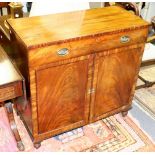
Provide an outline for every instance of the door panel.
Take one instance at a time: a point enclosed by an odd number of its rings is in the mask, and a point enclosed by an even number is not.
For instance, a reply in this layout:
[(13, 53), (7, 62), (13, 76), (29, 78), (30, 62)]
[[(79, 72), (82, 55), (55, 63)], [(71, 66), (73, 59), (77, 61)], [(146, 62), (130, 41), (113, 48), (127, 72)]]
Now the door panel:
[(39, 133), (47, 132), (52, 130), (61, 129), (61, 131), (65, 131), (65, 127), (70, 126), (74, 124), (74, 127), (76, 127), (76, 123), (83, 125), (88, 122), (88, 106), (86, 94), (87, 90), (88, 72), (89, 59), (87, 55), (87, 57), (77, 59), (69, 60), (65, 62), (59, 62), (58, 65), (53, 66), (53, 65), (45, 67), (36, 71), (37, 86), (38, 116)]
[(141, 61), (142, 52), (143, 52), (142, 48), (136, 48), (132, 49), (124, 48), (108, 51), (110, 53), (114, 53), (103, 56), (105, 55), (101, 53), (96, 56), (95, 63), (96, 77), (97, 75), (95, 94), (94, 101), (92, 104), (92, 113), (91, 119), (92, 117), (94, 121), (99, 119), (107, 113), (111, 112), (125, 105), (128, 105), (130, 101), (129, 101), (131, 96), (138, 72), (138, 71)]

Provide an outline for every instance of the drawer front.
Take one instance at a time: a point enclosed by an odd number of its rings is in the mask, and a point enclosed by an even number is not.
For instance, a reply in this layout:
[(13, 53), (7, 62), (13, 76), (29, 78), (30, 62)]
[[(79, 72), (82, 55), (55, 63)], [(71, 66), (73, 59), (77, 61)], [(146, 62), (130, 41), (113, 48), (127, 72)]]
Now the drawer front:
[(2, 102), (8, 100), (13, 99), (19, 96), (22, 96), (22, 82), (18, 82), (14, 84), (11, 84), (7, 86), (0, 88), (0, 102)]
[(91, 39), (84, 40), (72, 41), (70, 44), (71, 50), (80, 50), (82, 49), (87, 51), (88, 52), (90, 50), (94, 52), (102, 51), (117, 48), (131, 45), (133, 44), (144, 43), (146, 40), (147, 35), (148, 31), (147, 29), (140, 29), (138, 30), (130, 31), (115, 33), (112, 34), (112, 31), (111, 34), (104, 35), (96, 37), (92, 37)]
[(118, 34), (113, 35), (109, 35), (106, 37), (102, 37), (98, 38), (97, 45), (95, 45), (94, 51), (101, 51), (117, 48), (129, 46), (134, 44), (138, 44), (146, 42), (147, 35), (147, 31), (143, 30), (138, 30), (136, 31), (122, 32)]
[(85, 55), (96, 52), (103, 51), (120, 47), (128, 46), (133, 44), (142, 43), (146, 41), (147, 31), (147, 29), (141, 29), (137, 30), (124, 32), (121, 32), (113, 34), (109, 34), (101, 36), (88, 38), (86, 39), (82, 39), (74, 40), (70, 42), (64, 43), (59, 44), (45, 47), (36, 49), (29, 51), (29, 64), (30, 68), (34, 68), (44, 64), (47, 64), (52, 62), (59, 61), (80, 56)]

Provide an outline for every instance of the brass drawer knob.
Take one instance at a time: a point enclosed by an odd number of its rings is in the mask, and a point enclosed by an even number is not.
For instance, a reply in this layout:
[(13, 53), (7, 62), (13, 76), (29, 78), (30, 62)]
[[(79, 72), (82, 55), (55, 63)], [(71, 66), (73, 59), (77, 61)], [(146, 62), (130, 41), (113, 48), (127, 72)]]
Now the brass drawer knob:
[(130, 37), (126, 35), (124, 37), (123, 35), (120, 39), (120, 42), (123, 43), (128, 43), (130, 41)]
[(63, 48), (61, 49), (56, 53), (60, 56), (65, 56), (69, 54), (69, 50), (67, 48)]

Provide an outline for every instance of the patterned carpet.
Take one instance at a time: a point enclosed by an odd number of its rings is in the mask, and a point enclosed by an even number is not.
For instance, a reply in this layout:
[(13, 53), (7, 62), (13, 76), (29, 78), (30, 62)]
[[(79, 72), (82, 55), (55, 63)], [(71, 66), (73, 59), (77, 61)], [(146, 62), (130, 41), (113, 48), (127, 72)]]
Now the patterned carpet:
[[(124, 118), (119, 114), (110, 117), (89, 125), (70, 131), (57, 136), (46, 140), (42, 142), (42, 146), (38, 149), (34, 148), (31, 140), (22, 122), (16, 114), (15, 115), (18, 129), (19, 129), (21, 137), (25, 147), (25, 151), (68, 151), (97, 152), (104, 151), (108, 152), (113, 151), (140, 151), (155, 151), (155, 145), (144, 133), (133, 121), (129, 116)], [(0, 151), (18, 151), (14, 138), (10, 130), (10, 129), (4, 107), (0, 109)]]

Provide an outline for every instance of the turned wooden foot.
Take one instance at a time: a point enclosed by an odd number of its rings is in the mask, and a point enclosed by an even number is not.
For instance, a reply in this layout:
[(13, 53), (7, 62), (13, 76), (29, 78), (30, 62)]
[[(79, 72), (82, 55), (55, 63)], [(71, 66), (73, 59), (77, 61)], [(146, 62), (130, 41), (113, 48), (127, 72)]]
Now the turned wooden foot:
[(24, 145), (23, 145), (22, 141), (18, 141), (20, 142), (17, 142), (17, 146), (20, 151), (24, 151), (25, 149)]
[(17, 108), (17, 103), (16, 105), (14, 102), (13, 107), (18, 117), (19, 115), (20, 117), (19, 112)]
[(34, 147), (37, 149), (41, 146), (41, 142), (36, 142), (38, 143), (34, 143)]
[(21, 117), (20, 116), (19, 111), (16, 111), (17, 116)]
[(123, 111), (121, 112), (123, 117), (127, 116), (128, 112), (129, 111)]
[(5, 107), (7, 111), (9, 121), (10, 125), (12, 131), (14, 136), (17, 143), (17, 146), (20, 151), (23, 151), (24, 150), (24, 146), (22, 142), (17, 128), (14, 118), (12, 104), (11, 102), (8, 103), (7, 104), (6, 102)]

